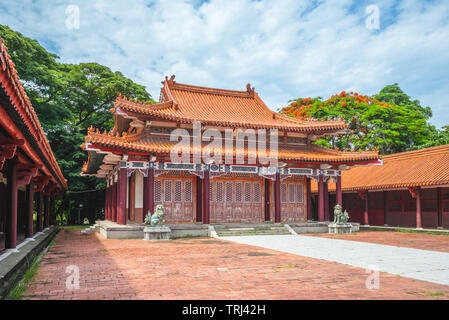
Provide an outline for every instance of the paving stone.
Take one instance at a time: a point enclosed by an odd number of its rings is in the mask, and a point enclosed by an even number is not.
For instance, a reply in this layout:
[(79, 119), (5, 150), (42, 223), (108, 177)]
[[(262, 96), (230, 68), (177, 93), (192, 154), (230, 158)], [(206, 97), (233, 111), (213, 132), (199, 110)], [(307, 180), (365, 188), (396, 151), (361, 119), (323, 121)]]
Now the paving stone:
[[(449, 286), (416, 280), (386, 273), (380, 273), (380, 288), (372, 291), (366, 287), (367, 274), (364, 269), (338, 263), (316, 259), (228, 241), (203, 238), (182, 239), (152, 243), (138, 239), (104, 239), (97, 234), (81, 235), (79, 231), (73, 229), (61, 231), (56, 240), (56, 245), (51, 248), (43, 260), (51, 258), (55, 264), (42, 264), (33, 283), (26, 289), (27, 299), (449, 299)], [(66, 266), (77, 265), (80, 271), (80, 290), (66, 289), (66, 279), (70, 274), (65, 273)], [(220, 271), (216, 268), (227, 268), (227, 271)], [(274, 237), (272, 236), (251, 236), (255, 237)], [(263, 254), (249, 255), (256, 252)]]

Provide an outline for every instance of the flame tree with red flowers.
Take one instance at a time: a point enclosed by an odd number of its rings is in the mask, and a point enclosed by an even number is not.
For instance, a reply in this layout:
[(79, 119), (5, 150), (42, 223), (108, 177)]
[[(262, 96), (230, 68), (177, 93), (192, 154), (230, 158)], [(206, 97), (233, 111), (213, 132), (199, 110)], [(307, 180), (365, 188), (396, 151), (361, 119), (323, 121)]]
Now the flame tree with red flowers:
[[(406, 95), (399, 96), (397, 89), (404, 92), (395, 84), (386, 87), (376, 96), (371, 97), (353, 92), (342, 92), (325, 100), (318, 98), (300, 98), (291, 102), (287, 107), (282, 108), (280, 112), (286, 115), (300, 119), (316, 119), (320, 120), (343, 119), (349, 124), (349, 130), (344, 134), (319, 140), (315, 143), (320, 145), (341, 150), (355, 151), (364, 150), (377, 150), (382, 154), (396, 153), (416, 148), (427, 143), (438, 133), (434, 126), (430, 125), (427, 121), (431, 114), (430, 108), (422, 108), (417, 100), (413, 101)], [(394, 98), (403, 98), (402, 103), (396, 103)], [(394, 91), (395, 96), (393, 98), (390, 91)]]

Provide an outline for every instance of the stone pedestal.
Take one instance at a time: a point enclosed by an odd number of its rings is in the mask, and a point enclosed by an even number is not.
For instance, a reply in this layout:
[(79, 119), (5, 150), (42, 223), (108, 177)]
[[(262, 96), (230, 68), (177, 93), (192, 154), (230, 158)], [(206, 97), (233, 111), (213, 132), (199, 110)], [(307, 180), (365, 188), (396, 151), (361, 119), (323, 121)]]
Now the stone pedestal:
[(342, 224), (338, 224), (332, 223), (328, 225), (329, 234), (348, 234), (352, 233), (352, 225), (348, 223)]
[(167, 227), (145, 227), (143, 231), (144, 233), (144, 240), (166, 240), (170, 239), (171, 229)]

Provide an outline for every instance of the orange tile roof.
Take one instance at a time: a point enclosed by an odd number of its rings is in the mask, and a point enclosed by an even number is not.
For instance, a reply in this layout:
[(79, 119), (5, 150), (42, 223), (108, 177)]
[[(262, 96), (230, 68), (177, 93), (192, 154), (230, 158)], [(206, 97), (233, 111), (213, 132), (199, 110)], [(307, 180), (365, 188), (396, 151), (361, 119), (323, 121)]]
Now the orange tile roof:
[(157, 104), (149, 104), (133, 101), (121, 95), (116, 99), (114, 112), (118, 114), (122, 113), (142, 115), (188, 123), (197, 120), (210, 125), (261, 128), (274, 128), (289, 131), (312, 132), (337, 132), (347, 129), (347, 124), (343, 121), (306, 121), (282, 115), (272, 111), (268, 108), (249, 84), (246, 91), (227, 90), (195, 86), (176, 83), (173, 75), (170, 79), (166, 77), (161, 90), (161, 102)]
[[(449, 144), (435, 147), (383, 156), (383, 166), (378, 166), (358, 167), (342, 172), (342, 190), (350, 191), (361, 190), (372, 190), (426, 186), (449, 185)], [(312, 181), (312, 191), (317, 193), (317, 186), (316, 182)], [(335, 185), (332, 181), (329, 185), (329, 190), (335, 190)]]
[[(381, 158), (376, 152), (344, 152), (320, 147), (315, 145), (307, 146), (281, 145), (278, 148), (278, 159), (283, 160), (323, 163), (343, 163), (367, 161), (375, 161)], [(85, 141), (99, 146), (126, 149), (132, 151), (147, 153), (155, 152), (160, 153), (169, 154), (176, 142), (171, 142), (168, 138), (151, 136), (144, 131), (140, 134), (117, 136), (110, 134), (95, 132), (91, 128), (86, 137)], [(199, 155), (202, 150), (191, 150), (191, 153)], [(236, 153), (236, 148), (234, 145), (234, 156)], [(245, 151), (245, 156), (247, 156), (247, 147)], [(202, 149), (207, 145), (204, 143)], [(224, 148), (222, 152), (224, 156)]]
[(39, 147), (49, 164), (48, 169), (54, 172), (55, 176), (53, 178), (59, 182), (63, 189), (68, 189), (67, 183), (55, 158), (49, 143), (39, 121), (36, 113), (23, 87), (18, 75), (15, 65), (10, 56), (2, 38), (0, 38), (0, 81), (2, 86), (9, 97), (14, 107), (27, 127), (27, 128), (36, 141)]

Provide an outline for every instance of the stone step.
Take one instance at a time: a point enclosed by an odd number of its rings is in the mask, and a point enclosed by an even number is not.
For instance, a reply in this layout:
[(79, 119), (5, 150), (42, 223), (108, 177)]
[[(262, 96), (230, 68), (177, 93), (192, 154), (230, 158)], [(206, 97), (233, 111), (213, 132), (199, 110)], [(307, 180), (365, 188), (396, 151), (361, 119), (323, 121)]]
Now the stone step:
[(235, 236), (254, 235), (288, 235), (291, 233), (287, 231), (283, 232), (277, 231), (270, 231), (266, 230), (268, 231), (255, 231), (251, 232), (246, 231), (240, 232), (236, 231), (230, 232), (220, 232), (219, 231), (218, 236)]

